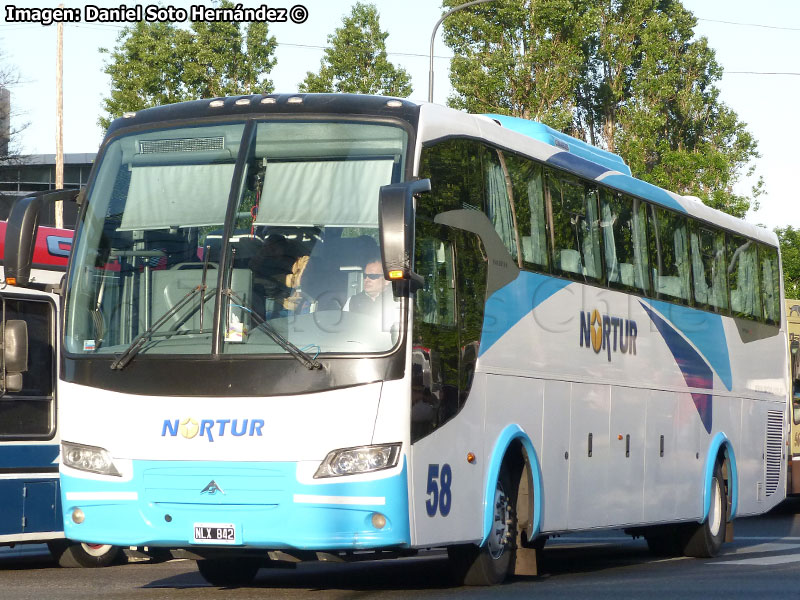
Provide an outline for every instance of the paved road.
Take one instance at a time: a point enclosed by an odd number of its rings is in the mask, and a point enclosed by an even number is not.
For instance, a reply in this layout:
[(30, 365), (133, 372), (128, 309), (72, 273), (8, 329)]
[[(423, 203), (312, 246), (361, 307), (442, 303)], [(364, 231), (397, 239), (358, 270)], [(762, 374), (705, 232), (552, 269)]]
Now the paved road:
[(736, 522), (736, 541), (726, 545), (723, 553), (715, 559), (660, 559), (650, 556), (644, 542), (611, 532), (566, 536), (549, 542), (540, 560), (540, 577), (516, 578), (499, 588), (460, 588), (451, 586), (444, 557), (432, 555), (403, 560), (341, 565), (308, 563), (294, 570), (262, 569), (252, 587), (225, 590), (207, 585), (197, 572), (193, 562), (176, 560), (159, 564), (137, 562), (96, 570), (61, 569), (54, 565), (43, 546), (32, 546), (0, 551), (0, 598), (6, 600), (51, 598), (69, 600), (85, 600), (90, 597), (115, 599), (296, 598), (344, 599), (359, 598), (525, 598), (648, 598), (752, 598), (775, 594), (784, 597), (797, 597), (800, 589), (800, 512), (800, 502), (795, 501), (769, 516)]

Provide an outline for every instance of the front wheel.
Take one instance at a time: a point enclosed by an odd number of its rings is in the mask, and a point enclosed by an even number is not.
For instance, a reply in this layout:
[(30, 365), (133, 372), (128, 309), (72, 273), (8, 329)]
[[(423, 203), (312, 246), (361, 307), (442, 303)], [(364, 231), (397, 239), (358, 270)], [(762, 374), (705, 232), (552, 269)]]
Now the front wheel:
[(502, 583), (514, 566), (516, 551), (517, 522), (515, 501), (516, 494), (512, 487), (509, 475), (505, 467), (501, 471), (495, 489), (493, 522), (486, 543), (481, 547), (471, 544), (448, 547), (448, 556), (453, 574), (457, 583), (474, 586), (486, 586)]
[(713, 557), (717, 555), (724, 541), (725, 536), (727, 505), (727, 495), (721, 466), (718, 462), (714, 468), (711, 484), (711, 501), (707, 518), (704, 523), (692, 527), (688, 534), (684, 547), (684, 552), (686, 556), (706, 558)]
[(93, 544), (73, 542), (69, 540), (56, 540), (47, 544), (51, 553), (61, 567), (70, 568), (96, 568), (108, 566), (115, 562), (121, 555), (121, 548), (105, 544)]
[(252, 583), (263, 562), (261, 559), (250, 557), (239, 557), (237, 558), (216, 558), (197, 560), (197, 566), (200, 574), (209, 584), (220, 587), (235, 587), (247, 585)]

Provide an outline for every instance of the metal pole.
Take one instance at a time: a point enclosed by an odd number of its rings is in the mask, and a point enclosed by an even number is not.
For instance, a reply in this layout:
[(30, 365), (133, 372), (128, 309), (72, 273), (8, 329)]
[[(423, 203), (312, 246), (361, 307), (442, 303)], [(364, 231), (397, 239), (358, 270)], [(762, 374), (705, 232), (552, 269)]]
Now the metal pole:
[(468, 7), (497, 0), (474, 0), (457, 6), (446, 12), (436, 23), (431, 34), (429, 63), (429, 84), (428, 101), (433, 103), (433, 93), (434, 71), (433, 63), (434, 43), (436, 32), (443, 20), (453, 13)]
[[(56, 88), (57, 119), (56, 130), (55, 185), (56, 189), (63, 189), (64, 185), (63, 128), (63, 22), (57, 23), (57, 56), (56, 75), (57, 81)], [(57, 200), (54, 207), (55, 213), (55, 227), (59, 228), (63, 228), (63, 201)], [(63, 9), (64, 5), (63, 3), (58, 6)]]

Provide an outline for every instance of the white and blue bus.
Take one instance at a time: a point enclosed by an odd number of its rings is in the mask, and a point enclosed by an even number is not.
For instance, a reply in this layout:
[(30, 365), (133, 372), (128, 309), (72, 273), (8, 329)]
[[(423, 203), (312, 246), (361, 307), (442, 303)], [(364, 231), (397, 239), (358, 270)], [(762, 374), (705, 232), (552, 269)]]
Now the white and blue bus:
[[(732, 518), (766, 512), (785, 497), (789, 380), (778, 243), (772, 233), (631, 177), (623, 160), (533, 122), (501, 116), (473, 116), (438, 106), (380, 97), (275, 94), (205, 100), (143, 110), (113, 121), (97, 158), (83, 203), (67, 277), (59, 390), (62, 437), (62, 500), (67, 537), (88, 542), (183, 549), (198, 559), (199, 572), (212, 584), (247, 584), (268, 561), (404, 556), (426, 548), (447, 547), (454, 574), (465, 583), (490, 584), (532, 569), (536, 551), (550, 535), (612, 527), (645, 537), (653, 551), (712, 557), (732, 534)], [(38, 204), (31, 200), (13, 213), (15, 244), (29, 240)]]

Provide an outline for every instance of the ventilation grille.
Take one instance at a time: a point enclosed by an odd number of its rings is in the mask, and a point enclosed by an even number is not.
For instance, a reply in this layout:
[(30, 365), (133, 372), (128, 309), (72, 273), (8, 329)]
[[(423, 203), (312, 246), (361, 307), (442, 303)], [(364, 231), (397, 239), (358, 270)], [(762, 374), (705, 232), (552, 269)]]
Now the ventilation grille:
[(766, 443), (766, 496), (770, 496), (774, 494), (778, 487), (782, 461), (783, 435), (783, 413), (779, 411), (768, 411), (767, 418)]
[(139, 150), (141, 154), (185, 152), (195, 152), (224, 149), (224, 137), (193, 138), (152, 140), (143, 140), (139, 142)]

